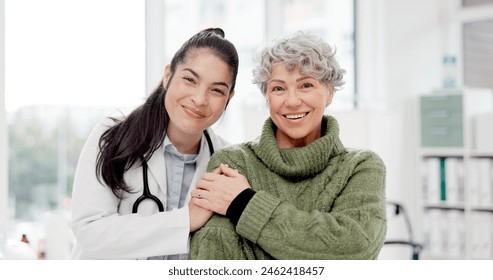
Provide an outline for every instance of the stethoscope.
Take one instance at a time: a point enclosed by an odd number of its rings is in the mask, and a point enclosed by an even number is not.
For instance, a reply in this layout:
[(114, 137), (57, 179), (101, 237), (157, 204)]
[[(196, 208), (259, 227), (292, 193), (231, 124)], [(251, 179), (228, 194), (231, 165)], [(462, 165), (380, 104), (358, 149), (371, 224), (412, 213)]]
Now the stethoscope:
[[(143, 180), (143, 194), (138, 198), (137, 199), (133, 205), (132, 213), (137, 213), (138, 207), (140, 203), (146, 199), (149, 199), (153, 201), (157, 204), (159, 211), (160, 212), (164, 212), (164, 206), (162, 203), (156, 196), (152, 195), (149, 189), (148, 182), (148, 166), (145, 160), (142, 160)], [(205, 129), (204, 132), (205, 137), (208, 144), (209, 150), (211, 157), (214, 152), (214, 148), (209, 134)]]

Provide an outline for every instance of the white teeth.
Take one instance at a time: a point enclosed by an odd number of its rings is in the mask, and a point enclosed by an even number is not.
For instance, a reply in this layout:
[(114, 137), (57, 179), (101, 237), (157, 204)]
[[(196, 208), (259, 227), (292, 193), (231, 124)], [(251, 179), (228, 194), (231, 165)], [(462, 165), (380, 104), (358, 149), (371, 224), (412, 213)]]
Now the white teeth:
[(306, 113), (300, 113), (302, 114), (286, 115), (285, 116), (286, 118), (291, 119), (298, 119), (303, 117), (306, 116)]

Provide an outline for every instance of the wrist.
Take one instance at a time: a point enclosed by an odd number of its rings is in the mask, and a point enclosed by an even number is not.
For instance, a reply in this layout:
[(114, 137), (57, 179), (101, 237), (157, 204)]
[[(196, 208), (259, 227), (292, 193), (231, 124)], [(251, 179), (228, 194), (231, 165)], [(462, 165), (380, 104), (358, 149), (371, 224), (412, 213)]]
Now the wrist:
[(251, 199), (252, 199), (256, 192), (252, 189), (251, 188), (247, 188), (235, 197), (229, 206), (226, 212), (226, 217), (229, 218), (232, 223), (236, 226), (237, 223), (246, 207)]

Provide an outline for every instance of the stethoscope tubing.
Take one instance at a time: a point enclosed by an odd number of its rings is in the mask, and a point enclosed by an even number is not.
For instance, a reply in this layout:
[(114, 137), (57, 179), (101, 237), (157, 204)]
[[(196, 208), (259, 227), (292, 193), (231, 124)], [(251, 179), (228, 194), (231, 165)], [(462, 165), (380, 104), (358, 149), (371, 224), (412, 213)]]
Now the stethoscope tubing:
[[(159, 211), (160, 212), (164, 212), (164, 206), (162, 202), (155, 196), (150, 192), (148, 182), (148, 166), (146, 161), (142, 159), (143, 181), (143, 194), (139, 197), (137, 199), (133, 204), (132, 213), (136, 213), (138, 212), (138, 208), (141, 202), (147, 199), (149, 199), (155, 202), (158, 207)], [(206, 130), (203, 131), (204, 135), (208, 144), (209, 150), (211, 157), (214, 152), (214, 149), (212, 141), (209, 134)]]

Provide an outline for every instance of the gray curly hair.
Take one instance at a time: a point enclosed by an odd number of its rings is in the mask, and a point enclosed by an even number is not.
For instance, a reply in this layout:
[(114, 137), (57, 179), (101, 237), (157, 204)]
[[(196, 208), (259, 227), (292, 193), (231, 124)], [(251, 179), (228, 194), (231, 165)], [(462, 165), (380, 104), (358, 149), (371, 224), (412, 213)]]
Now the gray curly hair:
[(266, 83), (272, 72), (272, 65), (278, 63), (285, 63), (287, 71), (291, 71), (300, 66), (300, 73), (314, 75), (318, 81), (327, 86), (334, 86), (334, 90), (340, 90), (344, 84), (343, 78), (346, 71), (340, 68), (339, 64), (335, 58), (336, 49), (333, 48), (319, 37), (306, 31), (299, 31), (292, 34), (282, 37), (276, 39), (259, 49), (255, 61), (255, 66), (253, 70), (253, 82), (259, 86), (263, 94), (266, 95)]

